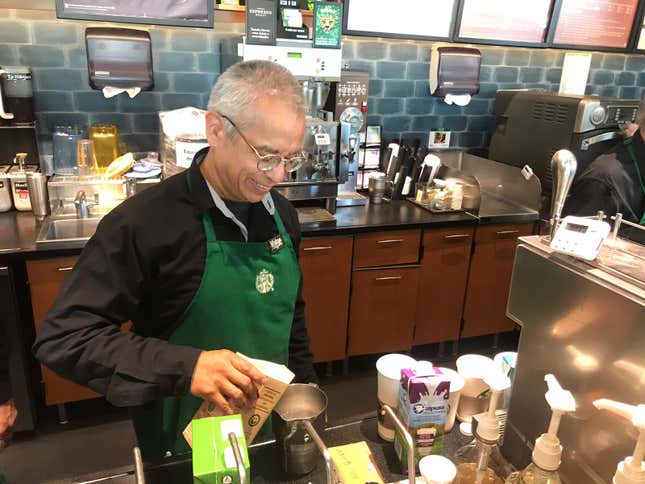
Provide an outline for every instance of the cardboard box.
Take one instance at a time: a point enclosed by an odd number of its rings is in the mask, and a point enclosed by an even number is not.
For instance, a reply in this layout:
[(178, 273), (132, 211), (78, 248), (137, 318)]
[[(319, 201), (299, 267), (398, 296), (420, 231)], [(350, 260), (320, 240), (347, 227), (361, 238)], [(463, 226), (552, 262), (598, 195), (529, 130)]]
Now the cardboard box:
[(365, 441), (328, 448), (333, 461), (333, 480), (334, 484), (357, 484), (374, 483), (383, 484), (384, 480), (374, 460), (369, 448)]
[[(267, 382), (258, 389), (259, 397), (254, 407), (241, 413), (245, 436), (248, 443), (252, 442), (286, 389), (295, 376), (286, 366), (263, 360), (252, 359), (240, 354), (244, 358), (248, 359), (257, 369), (269, 377)], [(194, 416), (192, 420), (223, 415), (221, 409), (210, 402), (204, 401)], [(192, 436), (191, 423), (183, 430), (183, 436), (192, 448)]]
[(192, 454), (193, 474), (193, 484), (240, 484), (240, 478), (239, 473), (235, 459), (232, 445), (229, 439), (229, 433), (235, 433), (242, 458), (245, 465), (246, 475), (250, 477), (250, 469), (248, 451), (240, 415), (235, 415), (200, 419), (193, 422), (192, 435), (194, 445)]
[[(399, 390), (399, 402), (398, 413), (404, 425), (413, 438), (415, 445), (415, 461), (417, 465), (420, 459), (427, 455), (442, 454), (444, 430), (449, 407), (450, 379), (437, 368), (429, 368), (419, 372), (414, 369), (402, 369), (401, 374), (401, 380)], [(403, 472), (407, 472), (407, 448), (404, 437), (397, 431), (395, 437), (395, 450), (402, 466)]]

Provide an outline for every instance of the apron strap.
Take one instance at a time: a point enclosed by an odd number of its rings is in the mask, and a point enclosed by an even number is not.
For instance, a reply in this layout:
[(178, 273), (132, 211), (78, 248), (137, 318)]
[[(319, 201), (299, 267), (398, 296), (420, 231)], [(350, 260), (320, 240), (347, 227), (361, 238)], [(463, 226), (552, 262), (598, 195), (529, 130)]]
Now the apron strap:
[[(645, 186), (638, 162), (636, 154), (632, 142), (631, 138), (624, 143), (627, 149), (633, 162), (639, 179), (640, 185), (644, 195), (645, 195)], [(639, 222), (641, 225), (645, 225), (645, 213), (644, 211)]]

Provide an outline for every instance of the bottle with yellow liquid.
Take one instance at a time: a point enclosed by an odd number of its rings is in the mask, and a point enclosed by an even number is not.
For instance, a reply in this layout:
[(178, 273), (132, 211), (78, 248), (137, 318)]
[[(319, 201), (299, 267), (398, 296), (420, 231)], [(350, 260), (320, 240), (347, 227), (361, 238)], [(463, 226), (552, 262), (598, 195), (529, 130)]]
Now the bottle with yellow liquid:
[(455, 462), (457, 469), (457, 474), (452, 484), (504, 484), (504, 480), (510, 472), (511, 468), (499, 451), (498, 442), (500, 434), (499, 422), (495, 412), (499, 395), (506, 389), (510, 387), (510, 379), (500, 372), (493, 372), (484, 379), (486, 383), (492, 390), (488, 411), (473, 417), (474, 434), (475, 438), (474, 442), (463, 447), (456, 452)]
[(548, 387), (545, 397), (552, 411), (552, 415), (547, 432), (543, 433), (536, 441), (532, 454), (532, 462), (524, 470), (512, 473), (506, 480), (506, 484), (561, 484), (558, 470), (561, 464), (562, 448), (557, 434), (561, 418), (564, 414), (576, 411), (576, 403), (572, 393), (562, 388), (554, 375), (548, 374), (544, 377)]
[(99, 171), (102, 172), (119, 156), (119, 145), (118, 130), (117, 126), (110, 124), (96, 124), (91, 126), (90, 131), (90, 138), (93, 142), (95, 155)]

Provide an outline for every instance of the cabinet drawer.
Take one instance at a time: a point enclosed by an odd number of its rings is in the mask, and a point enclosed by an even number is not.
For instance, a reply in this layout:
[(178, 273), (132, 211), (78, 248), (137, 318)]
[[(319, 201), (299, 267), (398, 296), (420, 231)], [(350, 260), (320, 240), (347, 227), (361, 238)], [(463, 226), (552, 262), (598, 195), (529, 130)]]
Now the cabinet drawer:
[(350, 305), (348, 352), (350, 356), (411, 349), (412, 343), (419, 275), (419, 268), (405, 268), (355, 271), (352, 276), (352, 297)]
[(392, 231), (355, 235), (353, 268), (358, 268), (417, 263), (419, 256), (420, 238), (421, 230), (410, 230), (408, 231)]

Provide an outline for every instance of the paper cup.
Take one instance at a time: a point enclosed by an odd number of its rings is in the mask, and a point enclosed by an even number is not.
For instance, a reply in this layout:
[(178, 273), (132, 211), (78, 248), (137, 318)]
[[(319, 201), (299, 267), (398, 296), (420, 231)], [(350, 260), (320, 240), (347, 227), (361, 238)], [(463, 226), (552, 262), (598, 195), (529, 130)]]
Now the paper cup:
[(493, 360), (482, 355), (468, 354), (458, 358), (456, 363), (458, 372), (464, 379), (464, 386), (462, 389), (457, 411), (457, 419), (463, 422), (471, 422), (472, 416), (486, 411), (490, 397), (490, 388), (483, 380), (493, 368)]
[(427, 484), (452, 484), (455, 478), (457, 471), (456, 467), (448, 458), (438, 455), (430, 455), (422, 458), (419, 462), (419, 469), (423, 478)]
[(385, 355), (379, 358), (376, 363), (377, 373), (377, 388), (378, 406), (377, 413), (379, 417), (378, 422), (378, 433), (380, 437), (387, 441), (393, 441), (395, 434), (394, 426), (390, 419), (382, 416), (380, 411), (382, 405), (386, 404), (394, 409), (398, 409), (398, 399), (400, 376), (402, 368), (411, 367), (415, 364), (414, 358), (406, 355), (393, 353)]
[(457, 410), (460, 399), (461, 392), (464, 385), (464, 378), (457, 372), (451, 369), (442, 367), (437, 367), (441, 372), (449, 378), (450, 382), (449, 404), (449, 408), (444, 429), (447, 432), (453, 428), (457, 412)]

